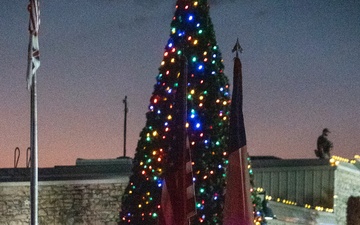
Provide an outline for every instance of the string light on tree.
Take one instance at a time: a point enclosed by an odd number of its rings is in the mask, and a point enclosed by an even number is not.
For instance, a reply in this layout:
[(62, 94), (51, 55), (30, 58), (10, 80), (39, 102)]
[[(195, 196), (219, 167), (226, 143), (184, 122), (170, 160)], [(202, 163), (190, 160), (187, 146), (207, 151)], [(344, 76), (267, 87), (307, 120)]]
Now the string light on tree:
[(224, 68), (220, 52), (216, 42), (214, 31), (209, 14), (209, 8), (206, 0), (178, 0), (170, 27), (170, 36), (165, 48), (153, 92), (149, 104), (149, 109), (146, 115), (146, 124), (140, 135), (134, 160), (133, 173), (122, 200), (122, 209), (120, 213), (120, 224), (147, 225), (157, 224), (159, 218), (160, 202), (165, 158), (170, 150), (170, 142), (172, 138), (172, 131), (175, 126), (174, 121), (174, 112), (173, 107), (178, 86), (178, 78), (181, 70), (179, 61), (179, 57), (184, 55), (188, 60), (188, 99), (187, 126), (193, 158), (194, 180), (196, 184), (196, 198), (198, 213), (192, 224), (221, 224), (222, 218), (222, 208), (224, 197), (226, 158), (229, 106), (230, 101), (228, 79), (223, 73)]

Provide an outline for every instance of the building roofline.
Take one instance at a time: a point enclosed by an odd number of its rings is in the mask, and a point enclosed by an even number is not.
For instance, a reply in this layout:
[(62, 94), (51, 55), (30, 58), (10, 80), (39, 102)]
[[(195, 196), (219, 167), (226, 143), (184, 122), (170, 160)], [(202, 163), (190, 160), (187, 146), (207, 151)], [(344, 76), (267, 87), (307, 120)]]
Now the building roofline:
[[(77, 180), (100, 179), (112, 179), (118, 177), (127, 176), (131, 176), (132, 164), (132, 158), (120, 158), (113, 160), (95, 160), (99, 162), (98, 164), (94, 163), (95, 161), (90, 160), (90, 163), (83, 162), (78, 165), (72, 166), (56, 166), (52, 168), (38, 168), (38, 177), (39, 181), (48, 181), (71, 180)], [(0, 182), (21, 182), (30, 181), (30, 168), (8, 168), (4, 169), (0, 169)]]
[(254, 168), (258, 168), (279, 167), (303, 167), (312, 166), (310, 167), (317, 166), (328, 166), (330, 167), (329, 159), (282, 159), (274, 157), (275, 158), (267, 157), (252, 157), (251, 160), (251, 166)]

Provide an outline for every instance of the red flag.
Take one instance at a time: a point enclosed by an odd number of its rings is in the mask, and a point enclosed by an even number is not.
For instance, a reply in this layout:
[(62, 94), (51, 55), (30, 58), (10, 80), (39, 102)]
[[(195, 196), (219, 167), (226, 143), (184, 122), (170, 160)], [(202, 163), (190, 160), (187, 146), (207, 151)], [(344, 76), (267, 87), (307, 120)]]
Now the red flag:
[(164, 180), (162, 188), (161, 199), (161, 210), (159, 224), (162, 225), (171, 225), (175, 224), (175, 220), (174, 218), (172, 204), (169, 191), (167, 187), (167, 180), (169, 180), (169, 178), (165, 177)]
[(191, 152), (186, 130), (187, 108), (186, 96), (187, 76), (187, 60), (184, 56), (181, 60), (182, 62), (182, 73), (179, 73), (179, 79), (174, 109), (175, 115), (175, 129), (174, 139), (167, 160), (167, 168), (164, 175), (164, 184), (162, 192), (160, 225), (187, 225), (190, 218), (196, 214), (195, 201), (195, 194), (192, 170)]
[[(237, 55), (234, 61), (234, 76), (233, 91), (231, 105), (230, 123), (229, 146), (229, 162), (227, 170), (227, 179), (225, 200), (224, 207), (224, 220), (223, 225), (250, 225), (254, 224), (253, 209), (250, 194), (250, 181), (247, 158), (248, 156), (246, 145), (246, 139), (245, 130), (242, 107), (243, 102), (242, 83), (242, 73), (241, 62)], [(242, 50), (237, 40), (235, 47), (236, 51)]]

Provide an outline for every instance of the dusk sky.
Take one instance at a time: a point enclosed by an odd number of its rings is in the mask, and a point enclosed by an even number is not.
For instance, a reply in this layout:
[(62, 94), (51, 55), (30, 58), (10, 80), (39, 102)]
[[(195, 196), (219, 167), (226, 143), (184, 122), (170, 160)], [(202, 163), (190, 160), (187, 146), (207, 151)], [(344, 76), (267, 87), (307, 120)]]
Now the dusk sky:
[[(209, 0), (211, 17), (225, 66), (225, 73), (232, 82), (233, 56), (231, 51), (238, 37), (244, 51), (240, 56), (243, 67), (244, 113), (249, 155), (271, 155), (283, 158), (315, 158), (316, 140), (326, 126), (331, 132), (329, 138), (334, 144), (333, 155), (351, 158), (360, 153), (360, 0), (280, 0), (274, 1), (258, 0)], [(128, 95), (128, 107), (127, 155), (133, 158), (140, 132), (145, 125), (145, 118), (156, 77), (170, 32), (170, 24), (175, 8), (176, 0), (64, 0), (60, 1), (42, 0), (41, 5), (40, 45), (41, 65), (37, 72), (38, 98), (39, 167), (51, 167), (57, 165), (74, 165), (77, 158), (96, 159), (115, 158), (123, 155), (124, 96)], [(29, 37), (28, 24), (27, 0), (1, 1), (0, 26), (0, 108), (0, 168), (13, 167), (15, 146), (21, 149), (19, 167), (25, 167), (25, 157), (30, 138), (30, 94), (26, 88), (27, 49)]]

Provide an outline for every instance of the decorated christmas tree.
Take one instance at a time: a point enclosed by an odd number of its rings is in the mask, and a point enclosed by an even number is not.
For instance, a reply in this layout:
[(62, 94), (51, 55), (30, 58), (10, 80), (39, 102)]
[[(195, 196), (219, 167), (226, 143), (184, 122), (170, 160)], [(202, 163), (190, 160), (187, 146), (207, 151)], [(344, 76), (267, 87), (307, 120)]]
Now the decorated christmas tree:
[(228, 80), (223, 71), (224, 67), (222, 61), (221, 54), (216, 42), (215, 33), (209, 14), (209, 8), (207, 0), (177, 0), (176, 11), (171, 23), (170, 37), (165, 47), (164, 56), (160, 66), (153, 92), (150, 98), (149, 110), (146, 115), (147, 121), (140, 135), (134, 159), (132, 175), (123, 197), (120, 215), (120, 224), (145, 225), (158, 224), (161, 202), (161, 195), (166, 157), (170, 154), (173, 137), (172, 131), (176, 126), (174, 121), (175, 113), (173, 107), (176, 101), (176, 96), (181, 68), (180, 58), (185, 56), (187, 60), (187, 130), (192, 156), (195, 186), (197, 214), (191, 224), (222, 224), (222, 209), (224, 201), (225, 169), (227, 162), (227, 154), (229, 106), (230, 101)]

